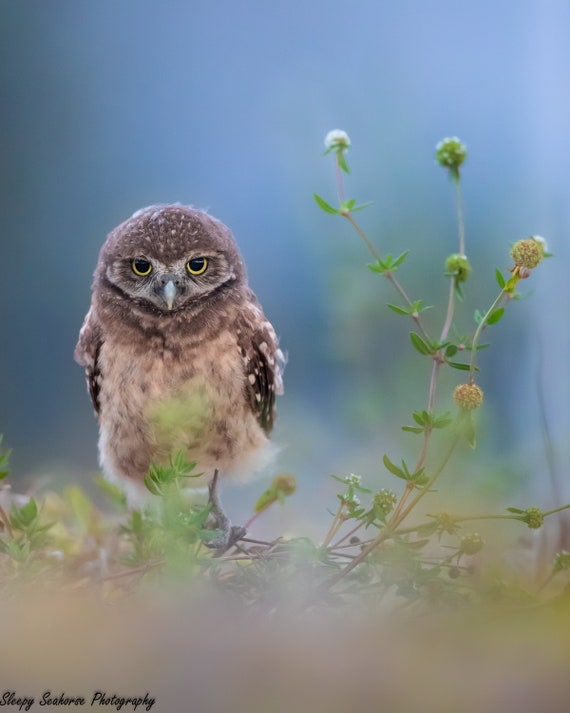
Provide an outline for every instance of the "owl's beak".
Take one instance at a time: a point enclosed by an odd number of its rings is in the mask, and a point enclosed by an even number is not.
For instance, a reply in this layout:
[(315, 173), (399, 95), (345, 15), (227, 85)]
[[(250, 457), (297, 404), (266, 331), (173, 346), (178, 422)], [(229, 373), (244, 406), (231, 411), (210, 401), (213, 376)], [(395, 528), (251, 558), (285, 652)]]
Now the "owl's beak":
[(165, 286), (163, 290), (163, 295), (169, 310), (172, 310), (177, 290), (172, 280), (170, 280)]

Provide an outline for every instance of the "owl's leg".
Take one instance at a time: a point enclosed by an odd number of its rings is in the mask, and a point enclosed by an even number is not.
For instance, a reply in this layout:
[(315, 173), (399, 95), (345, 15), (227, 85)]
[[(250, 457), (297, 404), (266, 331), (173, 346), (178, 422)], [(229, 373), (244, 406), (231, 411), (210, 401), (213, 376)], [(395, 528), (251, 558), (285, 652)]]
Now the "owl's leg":
[(237, 542), (244, 537), (246, 531), (243, 527), (233, 526), (222, 508), (218, 490), (218, 486), (219, 470), (215, 469), (213, 477), (208, 486), (209, 496), (208, 502), (211, 506), (210, 516), (214, 529), (220, 530), (220, 535), (213, 540), (205, 543), (208, 547), (213, 548), (223, 553)]

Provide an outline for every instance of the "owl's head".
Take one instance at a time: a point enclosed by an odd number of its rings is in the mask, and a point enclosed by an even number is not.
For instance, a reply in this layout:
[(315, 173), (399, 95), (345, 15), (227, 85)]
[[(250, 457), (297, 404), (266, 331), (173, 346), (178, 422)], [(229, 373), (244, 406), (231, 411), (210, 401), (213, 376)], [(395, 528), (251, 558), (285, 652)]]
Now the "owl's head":
[(241, 286), (246, 280), (244, 265), (231, 232), (219, 221), (205, 213), (187, 206), (176, 204), (151, 206), (140, 210), (110, 233), (102, 249), (94, 282), (104, 289), (111, 290), (117, 300), (125, 299), (142, 309), (157, 310), (166, 314), (178, 311), (189, 305), (196, 305), (215, 294), (220, 296)]

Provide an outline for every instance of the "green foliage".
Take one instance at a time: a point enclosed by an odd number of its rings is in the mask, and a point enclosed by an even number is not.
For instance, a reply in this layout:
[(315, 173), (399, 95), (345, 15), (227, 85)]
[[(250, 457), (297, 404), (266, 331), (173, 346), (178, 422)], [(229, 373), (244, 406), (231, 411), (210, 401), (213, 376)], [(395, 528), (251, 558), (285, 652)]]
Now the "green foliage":
[(454, 420), (450, 412), (446, 412), (442, 414), (432, 414), (425, 410), (421, 411), (414, 411), (412, 416), (417, 425), (418, 426), (402, 426), (402, 430), (409, 432), (418, 434), (423, 433), (430, 433), (432, 429), (443, 429), (450, 425)]
[(49, 542), (49, 534), (52, 524), (42, 522), (40, 510), (34, 498), (29, 498), (23, 505), (12, 504), (8, 516), (3, 513), (4, 529), (4, 537), (0, 538), (0, 551), (7, 555), (15, 562), (21, 564), (27, 563), (33, 553), (47, 546)]
[(361, 204), (357, 204), (355, 199), (342, 200), (338, 209), (336, 209), (328, 203), (320, 196), (317, 194), (313, 194), (314, 199), (318, 206), (325, 212), (334, 215), (341, 215), (345, 216), (362, 210), (373, 204), (369, 202)]
[(2, 450), (3, 435), (0, 433), (0, 480), (2, 480), (9, 475), (9, 460), (11, 452), (10, 450)]
[(408, 316), (415, 316), (420, 314), (427, 310), (432, 309), (432, 306), (424, 306), (421, 300), (416, 300), (406, 307), (400, 307), (389, 303), (388, 302), (386, 306), (397, 314)]
[(383, 463), (387, 470), (397, 477), (402, 479), (416, 486), (421, 486), (426, 484), (430, 478), (425, 474), (425, 470), (423, 467), (410, 472), (407, 465), (404, 460), (401, 461), (402, 467), (400, 468), (390, 461), (387, 455), (383, 455)]
[(333, 207), (317, 194), (312, 194), (317, 204), (324, 212), (335, 215), (340, 215), (341, 211)]
[(255, 504), (253, 509), (255, 514), (263, 512), (275, 502), (284, 503), (287, 497), (291, 496), (296, 491), (296, 482), (294, 476), (284, 474), (276, 476), (273, 480), (271, 485), (258, 499)]
[(149, 492), (157, 496), (162, 496), (166, 494), (173, 488), (180, 489), (182, 481), (189, 478), (199, 478), (203, 473), (194, 473), (196, 461), (186, 461), (184, 452), (178, 452), (175, 457), (171, 459), (168, 465), (152, 465), (149, 471), (145, 476), (144, 483)]
[(401, 266), (409, 253), (409, 251), (405, 251), (395, 258), (389, 252), (384, 259), (377, 258), (376, 262), (368, 265), (368, 268), (373, 272), (381, 274), (393, 273)]

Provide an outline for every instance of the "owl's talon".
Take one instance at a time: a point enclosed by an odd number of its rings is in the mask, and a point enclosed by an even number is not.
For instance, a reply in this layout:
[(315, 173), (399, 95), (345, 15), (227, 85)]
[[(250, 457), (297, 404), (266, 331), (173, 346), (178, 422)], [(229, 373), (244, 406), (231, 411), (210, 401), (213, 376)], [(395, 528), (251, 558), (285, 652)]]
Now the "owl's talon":
[(246, 533), (245, 528), (238, 526), (232, 526), (229, 519), (223, 510), (219, 496), (217, 484), (219, 473), (216, 468), (212, 481), (208, 484), (209, 496), (209, 503), (211, 506), (210, 514), (208, 519), (212, 526), (211, 529), (220, 530), (220, 535), (213, 539), (204, 543), (208, 547), (217, 550), (219, 554), (222, 554), (244, 537)]

